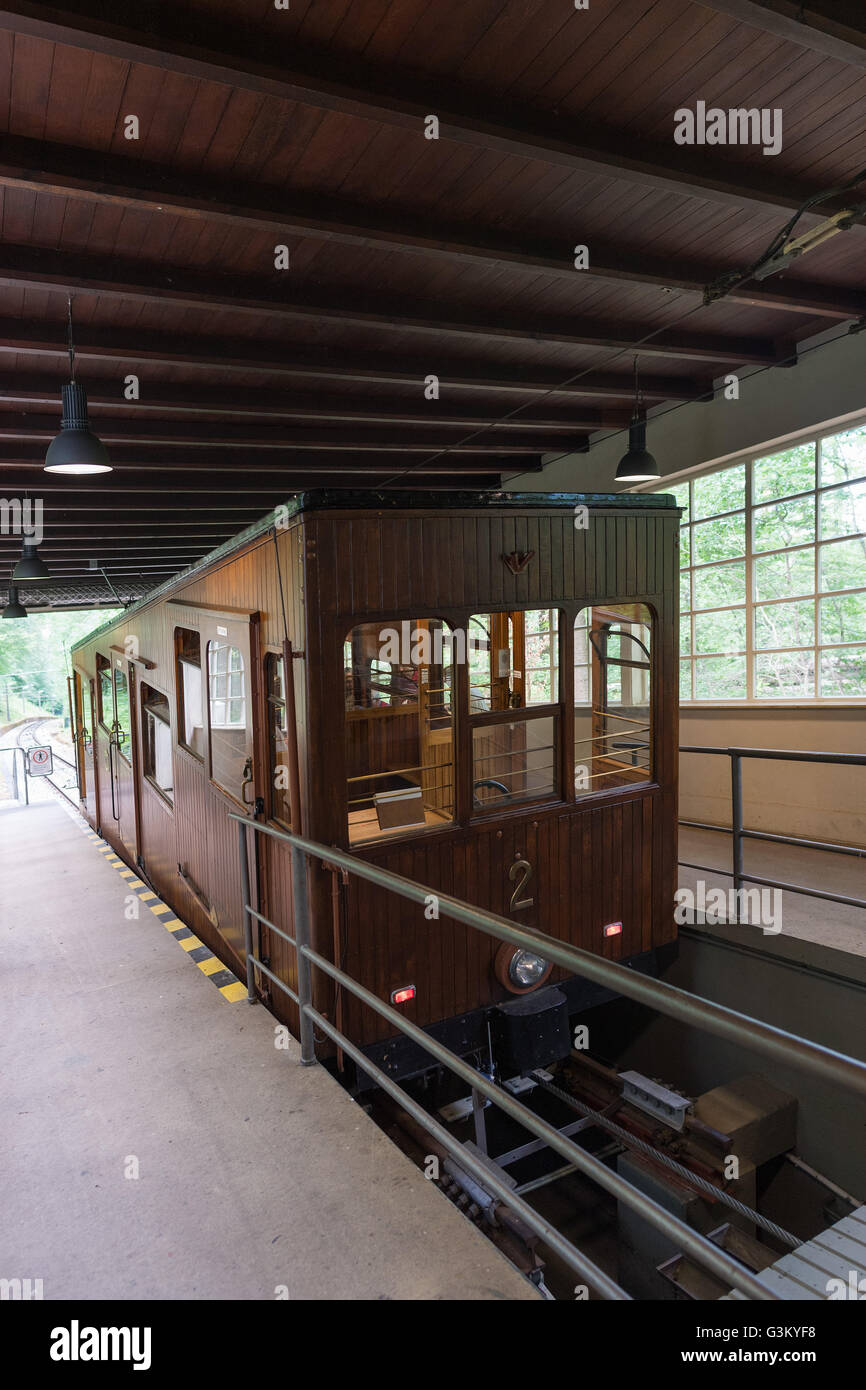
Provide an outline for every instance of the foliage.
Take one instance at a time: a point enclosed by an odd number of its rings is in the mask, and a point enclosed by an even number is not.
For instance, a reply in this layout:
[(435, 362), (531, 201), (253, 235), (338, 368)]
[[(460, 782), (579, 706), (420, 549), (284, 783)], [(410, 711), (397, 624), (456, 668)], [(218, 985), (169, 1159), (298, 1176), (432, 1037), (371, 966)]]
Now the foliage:
[(121, 610), (89, 610), (32, 614), (25, 619), (3, 621), (0, 625), (0, 722), (17, 719), (34, 711), (65, 716), (68, 711), (66, 677), (70, 674), (69, 651), (72, 645)]
[[(758, 699), (866, 697), (866, 425), (819, 441), (810, 441), (682, 483), (673, 490), (683, 511), (680, 543), (682, 628), (681, 699), (743, 699), (747, 692), (747, 660), (751, 661), (753, 694)], [(751, 603), (751, 655), (747, 650), (747, 611)]]

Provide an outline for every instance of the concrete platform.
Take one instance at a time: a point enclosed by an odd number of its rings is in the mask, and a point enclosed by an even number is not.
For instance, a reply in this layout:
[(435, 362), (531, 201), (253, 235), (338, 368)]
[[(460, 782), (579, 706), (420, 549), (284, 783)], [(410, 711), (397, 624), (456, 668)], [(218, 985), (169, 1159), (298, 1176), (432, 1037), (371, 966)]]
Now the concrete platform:
[(0, 813), (0, 1066), (1, 1075), (0, 1178), (5, 1195), (0, 1235), (0, 1277), (42, 1279), (45, 1299), (273, 1299), (281, 1286), (291, 1299), (383, 1300), (536, 1299), (535, 1291), (426, 1179), (322, 1068), (301, 1068), (296, 1050), (276, 1051), (273, 1018), (262, 1006), (228, 1002), (144, 904), (137, 920), (125, 918), (130, 887), (97, 851), (68, 811), (55, 802)]

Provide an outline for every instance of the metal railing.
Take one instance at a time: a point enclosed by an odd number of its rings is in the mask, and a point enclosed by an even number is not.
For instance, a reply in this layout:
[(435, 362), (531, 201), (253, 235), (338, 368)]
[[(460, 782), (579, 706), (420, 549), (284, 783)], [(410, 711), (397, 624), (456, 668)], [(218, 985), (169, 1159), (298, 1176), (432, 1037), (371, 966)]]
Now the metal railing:
[(19, 780), (17, 755), (20, 751), (22, 757), (25, 804), (29, 806), (29, 778), (27, 768), (27, 753), (20, 745), (15, 744), (0, 748), (0, 754), (12, 753), (12, 778), (13, 800), (19, 801)]
[[(482, 1095), (569, 1162), (575, 1169), (636, 1212), (721, 1281), (753, 1300), (774, 1301), (778, 1297), (733, 1257), (613, 1171), (472, 1066), (312, 948), (306, 860), (341, 870), (424, 907), (435, 897), (440, 914), (499, 940), (538, 952), (553, 963), (688, 1024), (753, 1047), (758, 1052), (866, 1096), (866, 1064), (679, 989), (420, 884), (358, 858), (231, 812), (230, 819), (237, 821), (249, 1003), (257, 1003), (256, 970), (283, 992), (298, 1006), (302, 1065), (315, 1065), (314, 1024), (363, 1070), (442, 1146), (477, 1181), (517, 1214), (584, 1280), (605, 1299), (628, 1300), (630, 1296), (467, 1149), (312, 1004), (312, 966), (355, 997), (468, 1084), (475, 1096)], [(291, 847), (294, 937), (256, 910), (251, 904), (248, 835), (249, 830)], [(253, 919), (296, 949), (297, 992), (281, 979), (253, 953)]]
[(819, 889), (768, 878), (745, 872), (743, 866), (743, 841), (747, 839), (777, 843), (858, 857), (866, 857), (866, 849), (745, 828), (743, 820), (742, 759), (748, 758), (811, 763), (834, 764), (866, 767), (866, 754), (823, 753), (808, 751), (689, 745), (680, 747), (680, 753), (725, 756), (731, 758), (731, 826), (721, 826), (683, 819), (678, 822), (683, 826), (732, 835), (732, 871), (681, 861), (681, 866), (732, 878), (738, 904), (743, 882), (799, 894), (854, 907), (866, 908), (866, 900), (833, 893)]

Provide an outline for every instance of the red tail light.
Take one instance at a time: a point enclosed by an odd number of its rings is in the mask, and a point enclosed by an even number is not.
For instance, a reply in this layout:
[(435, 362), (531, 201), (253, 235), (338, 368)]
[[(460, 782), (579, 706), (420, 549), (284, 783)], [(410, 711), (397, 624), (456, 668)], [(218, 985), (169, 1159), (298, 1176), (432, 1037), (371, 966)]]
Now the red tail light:
[(392, 1004), (404, 1004), (413, 1000), (416, 996), (416, 987), (413, 985), (408, 985), (400, 988), (392, 992), (390, 998)]
[(622, 922), (615, 922), (606, 925), (603, 929), (604, 937), (612, 937), (622, 934)]

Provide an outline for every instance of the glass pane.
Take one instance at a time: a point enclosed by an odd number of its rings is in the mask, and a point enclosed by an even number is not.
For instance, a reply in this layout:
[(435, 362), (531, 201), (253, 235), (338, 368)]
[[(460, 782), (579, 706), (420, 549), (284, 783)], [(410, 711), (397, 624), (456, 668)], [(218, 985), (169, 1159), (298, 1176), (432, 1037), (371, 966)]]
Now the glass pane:
[(694, 572), (694, 605), (696, 609), (719, 608), (734, 604), (745, 603), (745, 564), (741, 561), (722, 565)]
[(680, 668), (679, 692), (681, 700), (689, 700), (692, 698), (691, 689), (691, 669), (692, 663), (689, 661), (680, 661)]
[(707, 518), (723, 512), (736, 510), (745, 506), (745, 465), (741, 464), (707, 476), (695, 478), (693, 483), (694, 493), (694, 518)]
[(808, 442), (773, 455), (755, 460), (753, 464), (753, 499), (755, 503), (766, 502), (795, 493), (811, 490), (815, 485), (815, 442)]
[(753, 547), (755, 551), (782, 550), (789, 546), (796, 546), (813, 541), (815, 537), (815, 501), (814, 496), (779, 502), (769, 506), (757, 508), (753, 511)]
[(100, 721), (106, 730), (110, 730), (114, 721), (113, 690), (111, 670), (107, 662), (100, 664), (105, 659), (97, 658), (97, 664), (99, 673), (98, 704)]
[(732, 516), (719, 518), (693, 526), (693, 560), (695, 564), (704, 563), (733, 558), (744, 555), (746, 547), (745, 520), (745, 512)]
[(836, 542), (819, 547), (819, 562), (820, 590), (824, 592), (849, 588), (863, 587), (866, 576), (866, 540), (859, 539)]
[(746, 651), (746, 616), (744, 608), (731, 610), (695, 615), (695, 648), (697, 653), (724, 653)]
[(179, 665), (181, 681), (182, 709), (182, 743), (200, 758), (204, 758), (205, 746), (201, 671), (199, 666), (182, 661)]
[(117, 726), (115, 733), (118, 750), (127, 761), (130, 757), (130, 717), (128, 684), (126, 674), (122, 668), (115, 666), (114, 675)]
[(473, 804), (476, 810), (492, 810), (504, 809), (513, 803), (553, 796), (556, 789), (556, 766), (555, 719), (549, 715), (540, 718), (473, 728)]
[[(251, 775), (251, 732), (247, 726), (242, 654), (228, 642), (216, 639), (208, 642), (208, 693), (210, 713), (210, 749), (211, 777), (216, 784), (239, 801), (243, 800), (244, 785), (249, 783)], [(234, 680), (235, 671), (241, 675), (241, 698), (229, 698), (229, 683)]]
[(680, 619), (680, 651), (682, 656), (688, 656), (691, 652), (691, 618), (687, 616)]
[(625, 603), (583, 609), (575, 620), (575, 791), (578, 796), (612, 787), (647, 782), (651, 775), (651, 750), (650, 725), (652, 616), (646, 605)]
[(557, 610), (530, 610), (524, 614), (524, 703), (528, 706), (556, 703), (559, 698), (558, 671), (558, 647)]
[(682, 525), (679, 534), (680, 556), (680, 566), (683, 567), (689, 565), (691, 558), (691, 532), (688, 526)]
[(814, 600), (807, 600), (756, 607), (754, 611), (754, 632), (755, 648), (760, 649), (810, 646), (814, 643)]
[(469, 637), (470, 710), (474, 713), (555, 703), (559, 700), (558, 612), (555, 608), (474, 615), (470, 620)]
[(852, 430), (824, 439), (820, 445), (821, 460), (820, 479), (822, 486), (859, 477), (866, 476), (866, 424)]
[(689, 510), (689, 484), (685, 483), (672, 488), (666, 488), (663, 490), (670, 493), (676, 498), (678, 506), (682, 508), (681, 525), (685, 528), (690, 519)]
[(860, 699), (866, 696), (866, 646), (856, 648), (848, 648), (822, 651), (820, 655), (820, 695), (827, 698), (847, 697)]
[(169, 801), (173, 801), (173, 770), (171, 736), (168, 700), (164, 695), (142, 683), (141, 694), (143, 713), (143, 753), (144, 775)]
[(453, 633), (439, 618), (420, 618), (392, 624), (376, 623), (360, 624), (350, 633), (344, 645), (345, 662), (347, 798), (348, 835), (350, 844), (426, 829), (440, 829), (454, 820), (453, 664), (456, 655), (462, 656), (462, 644), (456, 653)]
[(832, 643), (866, 642), (866, 593), (840, 595), (819, 600), (820, 620), (820, 643)]
[(683, 612), (688, 612), (691, 608), (691, 571), (682, 571), (680, 575), (680, 607)]
[(746, 656), (719, 656), (716, 657), (697, 658), (695, 662), (695, 698), (702, 700), (744, 699), (746, 695)]
[(754, 596), (757, 601), (789, 597), (799, 594), (813, 594), (815, 585), (814, 563), (814, 549), (810, 547), (802, 550), (795, 550), (755, 559), (754, 564)]
[(808, 698), (814, 696), (814, 654), (810, 650), (796, 653), (758, 653), (755, 658), (755, 698), (760, 699), (787, 699)]
[(850, 535), (866, 532), (866, 481), (820, 493), (819, 500), (820, 534), (823, 539)]

